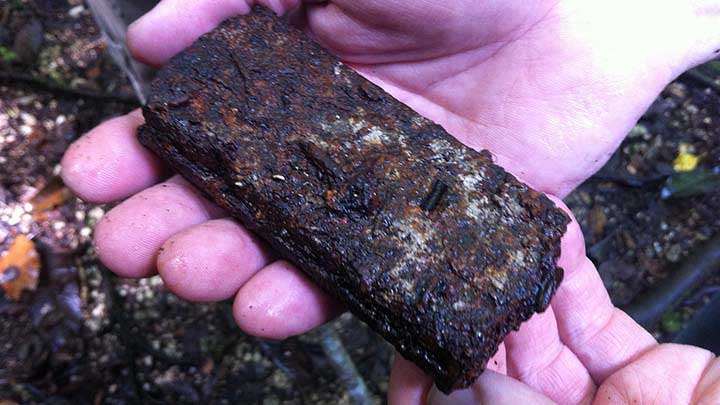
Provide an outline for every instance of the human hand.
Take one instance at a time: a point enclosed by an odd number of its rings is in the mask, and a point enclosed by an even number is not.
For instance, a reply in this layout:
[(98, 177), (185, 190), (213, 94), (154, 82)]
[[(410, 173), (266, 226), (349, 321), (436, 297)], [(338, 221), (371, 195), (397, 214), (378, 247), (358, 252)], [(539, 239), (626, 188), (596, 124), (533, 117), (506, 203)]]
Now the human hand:
[[(402, 101), (437, 122), (470, 147), (491, 149), (502, 166), (538, 189), (560, 198), (600, 167), (661, 89), (677, 74), (711, 56), (720, 37), (718, 0), (633, 1), (588, 2), (583, 0), (487, 1), (454, 0), (445, 2), (368, 0), (364, 1), (337, 0), (326, 4), (308, 5), (303, 17), (309, 31), (337, 55)], [(63, 161), (63, 178), (80, 196), (90, 201), (110, 202), (134, 195), (107, 214), (96, 229), (96, 244), (101, 260), (121, 276), (144, 277), (159, 271), (169, 289), (190, 300), (209, 301), (235, 297), (234, 314), (241, 329), (258, 336), (278, 338), (301, 333), (329, 319), (341, 309), (292, 265), (274, 259), (261, 243), (177, 176), (154, 186), (165, 177), (161, 164), (135, 140), (135, 130), (143, 121), (138, 112), (104, 123), (70, 147)], [(649, 369), (662, 372), (648, 377), (632, 365), (657, 351), (667, 350), (623, 313), (613, 307), (591, 262), (585, 257), (584, 244), (577, 223), (572, 223), (564, 240), (560, 264), (567, 274), (549, 310), (524, 324), (518, 332), (511, 334), (491, 365), (560, 403), (588, 401), (617, 375), (630, 374), (640, 391), (624, 390), (627, 399), (687, 400), (674, 371), (688, 377), (684, 388), (698, 384), (701, 373), (665, 360)], [(158, 66), (230, 15), (249, 12), (249, 4), (238, 0), (165, 0), (129, 30), (129, 44), (137, 58)], [(398, 359), (391, 380), (390, 399), (400, 404), (421, 402), (430, 388), (430, 381), (408, 363)], [(698, 349), (683, 349), (695, 368), (710, 361), (709, 354)], [(470, 393), (488, 393), (486, 379), (501, 377), (487, 372)], [(280, 12), (297, 5), (299, 1), (264, 1)]]

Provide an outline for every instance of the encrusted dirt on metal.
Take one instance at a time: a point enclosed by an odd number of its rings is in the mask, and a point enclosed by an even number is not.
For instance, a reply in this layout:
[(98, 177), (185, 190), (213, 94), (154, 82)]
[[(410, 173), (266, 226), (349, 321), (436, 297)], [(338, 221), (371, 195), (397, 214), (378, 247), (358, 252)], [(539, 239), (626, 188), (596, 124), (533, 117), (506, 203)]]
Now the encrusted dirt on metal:
[(338, 61), (300, 32), (268, 12), (257, 8), (251, 15), (227, 21), (170, 62), (154, 81), (139, 140), (263, 239), (388, 340), (406, 357), (434, 377), (438, 387), (445, 392), (468, 386), (480, 374), (506, 334), (537, 311), (545, 310), (563, 275), (556, 263), (568, 218), (549, 199), (520, 182), (492, 162), (490, 154), (466, 148), (438, 126), (418, 115)]

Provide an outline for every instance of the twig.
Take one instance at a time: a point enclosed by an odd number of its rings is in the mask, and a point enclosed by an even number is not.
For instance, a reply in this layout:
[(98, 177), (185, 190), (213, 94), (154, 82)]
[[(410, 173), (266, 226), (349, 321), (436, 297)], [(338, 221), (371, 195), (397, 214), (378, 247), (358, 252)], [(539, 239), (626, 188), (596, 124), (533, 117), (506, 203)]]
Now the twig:
[(272, 363), (288, 378), (290, 387), (295, 395), (301, 398), (307, 397), (307, 382), (309, 378), (303, 370), (298, 370), (296, 371), (294, 367), (286, 362), (281, 354), (278, 354), (272, 344), (260, 338), (251, 338), (257, 345), (263, 355), (271, 360)]
[[(260, 338), (253, 338), (254, 342), (256, 343), (262, 354), (270, 359), (272, 363), (286, 375), (291, 381), (293, 386), (298, 385), (302, 390), (305, 384), (310, 380), (310, 376), (303, 370), (298, 369), (286, 361), (282, 353), (278, 353), (275, 342), (270, 342)], [(281, 351), (285, 351), (284, 347)]]
[(612, 182), (620, 185), (635, 188), (642, 188), (659, 184), (667, 177), (668, 174), (658, 173), (647, 176), (639, 176), (630, 174), (626, 171), (619, 155), (615, 153), (608, 162), (596, 173), (588, 180), (595, 181)]
[(132, 58), (129, 50), (126, 44), (126, 38), (127, 24), (116, 14), (110, 1), (106, 0), (87, 0), (88, 5), (107, 45), (107, 51), (117, 66), (123, 71), (130, 82), (141, 104), (145, 104), (147, 99), (148, 84), (147, 79), (148, 69)]
[(14, 72), (0, 71), (0, 82), (9, 85), (15, 85), (19, 83), (38, 89), (54, 93), (60, 96), (84, 98), (106, 102), (116, 102), (135, 106), (139, 105), (138, 101), (134, 98), (118, 95), (105, 94), (91, 91), (61, 86), (44, 79), (26, 74)]
[(639, 323), (646, 327), (652, 326), (659, 321), (664, 312), (675, 307), (684, 296), (708, 277), (720, 270), (720, 234), (707, 242), (689, 257), (668, 277), (659, 283), (649, 292), (636, 299), (624, 310)]
[(345, 387), (351, 403), (357, 405), (364, 405), (373, 404), (372, 397), (363, 378), (359, 373), (353, 361), (346, 350), (338, 334), (331, 325), (322, 325), (317, 332), (319, 335), (322, 348), (341, 382)]
[(648, 186), (660, 184), (663, 180), (667, 178), (667, 175), (659, 175), (643, 177), (628, 175), (624, 175), (603, 173), (599, 173), (592, 176), (590, 180), (596, 181), (617, 183), (616, 184), (633, 188), (643, 188)]

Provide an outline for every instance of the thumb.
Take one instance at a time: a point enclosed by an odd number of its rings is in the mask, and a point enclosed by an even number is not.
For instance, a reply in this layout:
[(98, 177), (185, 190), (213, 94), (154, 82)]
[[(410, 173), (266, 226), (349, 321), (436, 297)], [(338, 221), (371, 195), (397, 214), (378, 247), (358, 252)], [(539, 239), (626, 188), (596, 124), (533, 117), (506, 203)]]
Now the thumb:
[(259, 4), (272, 9), (275, 13), (282, 14), (300, 4), (300, 0), (196, 0), (192, 1), (180, 0), (163, 0), (150, 11), (128, 27), (127, 37), (128, 47), (136, 59), (153, 66), (161, 66), (173, 56), (187, 47), (203, 34), (213, 29), (224, 20), (232, 16), (249, 13), (253, 5)]
[(428, 396), (428, 405), (465, 405), (490, 404), (494, 405), (513, 404), (554, 404), (550, 399), (517, 380), (507, 376), (487, 369), (470, 388), (453, 392), (450, 396), (442, 393), (435, 387), (432, 388)]

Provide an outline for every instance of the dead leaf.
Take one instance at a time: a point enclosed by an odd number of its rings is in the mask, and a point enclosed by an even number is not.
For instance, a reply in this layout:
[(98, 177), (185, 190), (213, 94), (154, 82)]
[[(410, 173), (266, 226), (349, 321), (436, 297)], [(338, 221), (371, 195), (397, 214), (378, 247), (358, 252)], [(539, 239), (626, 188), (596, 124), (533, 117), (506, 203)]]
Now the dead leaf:
[(23, 290), (33, 291), (37, 288), (40, 265), (40, 259), (34, 244), (26, 235), (19, 235), (12, 243), (9, 248), (0, 259), (0, 284), (8, 297), (16, 301), (20, 299)]
[(602, 206), (596, 205), (591, 210), (588, 215), (588, 220), (590, 224), (594, 237), (597, 238), (601, 237), (604, 233), (606, 224), (607, 224), (608, 220), (607, 216)]
[(72, 197), (72, 193), (62, 182), (59, 178), (55, 178), (35, 196), (30, 201), (33, 207), (33, 212), (36, 214), (56, 207), (61, 205)]
[(214, 363), (212, 359), (208, 358), (204, 363), (201, 368), (202, 373), (206, 375), (208, 375), (213, 372), (214, 367)]

